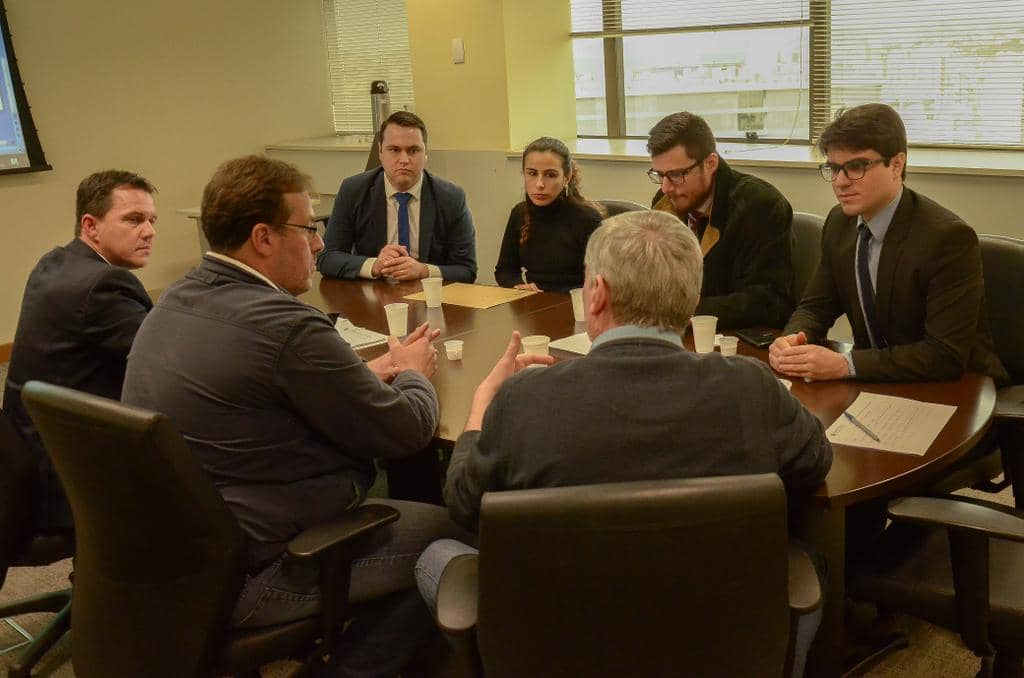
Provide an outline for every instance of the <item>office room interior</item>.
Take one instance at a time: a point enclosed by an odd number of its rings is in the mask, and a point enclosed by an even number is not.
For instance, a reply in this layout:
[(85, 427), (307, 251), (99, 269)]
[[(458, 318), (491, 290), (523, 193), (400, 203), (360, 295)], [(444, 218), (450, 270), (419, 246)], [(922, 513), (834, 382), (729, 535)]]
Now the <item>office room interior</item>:
[[(194, 222), (177, 210), (198, 206), (204, 184), (220, 161), (243, 154), (264, 152), (295, 163), (312, 175), (316, 191), (334, 193), (341, 179), (362, 170), (369, 147), (346, 150), (335, 145), (321, 0), (180, 0), (174, 3), (125, 3), (112, 0), (6, 0), (8, 16), (34, 120), (52, 171), (0, 177), (5, 232), (0, 264), (0, 345), (11, 344), (26, 278), (42, 252), (72, 239), (75, 186), (89, 172), (112, 167), (135, 170), (157, 185), (158, 233), (151, 264), (137, 273), (148, 290), (163, 288), (195, 264), (201, 254)], [(408, 31), (416, 111), (429, 125), (428, 169), (464, 187), (477, 229), (480, 282), (493, 282), (492, 273), (509, 208), (521, 198), (518, 149), (537, 136), (549, 135), (572, 141), (577, 133), (569, 3), (546, 0), (407, 0)], [(908, 186), (940, 200), (980, 232), (1024, 238), (1020, 209), (1024, 192), (1024, 153), (1017, 151), (944, 151), (910, 148)], [(768, 153), (746, 157), (723, 150), (729, 162), (778, 186), (796, 210), (826, 214), (835, 199), (811, 161), (777, 161)], [(584, 156), (580, 163), (587, 197), (649, 202), (655, 188), (648, 180), (641, 142), (635, 155)], [(452, 38), (463, 39), (466, 63), (453, 64)]]

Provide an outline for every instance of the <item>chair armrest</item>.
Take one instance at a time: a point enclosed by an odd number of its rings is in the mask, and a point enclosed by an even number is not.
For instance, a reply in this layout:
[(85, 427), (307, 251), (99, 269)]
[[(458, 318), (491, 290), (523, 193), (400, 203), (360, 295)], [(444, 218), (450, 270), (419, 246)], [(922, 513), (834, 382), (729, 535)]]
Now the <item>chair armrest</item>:
[(937, 527), (980, 535), (989, 538), (997, 538), (1024, 543), (1024, 518), (991, 508), (953, 499), (925, 497), (909, 497), (896, 500), (889, 504), (888, 515), (894, 521)]
[(299, 559), (315, 558), (325, 551), (365, 533), (397, 520), (400, 514), (398, 510), (392, 507), (380, 504), (366, 504), (346, 513), (338, 519), (308, 529), (295, 536), (288, 544), (288, 552), (290, 556)]
[(438, 624), (445, 633), (455, 636), (470, 634), (475, 630), (478, 619), (479, 557), (474, 554), (465, 554), (453, 558), (446, 567), (439, 581), (437, 597), (437, 610)]
[(998, 389), (994, 415), (996, 419), (1005, 420), (1024, 421), (1024, 385), (1015, 385)]
[(798, 615), (803, 615), (814, 611), (821, 605), (822, 599), (820, 583), (816, 569), (807, 552), (798, 546), (790, 545), (788, 549), (788, 584), (789, 606), (792, 612)]

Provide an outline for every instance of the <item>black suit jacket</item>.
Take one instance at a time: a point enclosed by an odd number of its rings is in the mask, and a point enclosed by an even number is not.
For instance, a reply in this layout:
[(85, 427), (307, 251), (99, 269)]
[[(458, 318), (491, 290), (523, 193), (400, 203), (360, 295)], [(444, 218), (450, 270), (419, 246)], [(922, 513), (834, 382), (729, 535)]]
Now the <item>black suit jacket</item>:
[[(715, 176), (713, 204), (710, 221), (701, 238), (704, 266), (701, 298), (695, 313), (718, 316), (718, 329), (732, 329), (754, 326), (781, 327), (790, 315), (794, 306), (792, 297), (793, 275), (791, 252), (792, 208), (784, 196), (772, 185), (756, 177), (733, 170), (721, 158)], [(659, 190), (652, 202), (653, 208), (675, 213), (670, 202)], [(686, 214), (678, 216), (685, 222)]]
[(983, 276), (977, 234), (954, 213), (906, 187), (882, 244), (876, 280), (876, 309), (880, 334), (885, 338), (889, 348), (871, 349), (856, 286), (855, 255), (858, 235), (857, 216), (847, 217), (838, 205), (831, 210), (824, 224), (820, 264), (801, 302), (784, 330), (788, 334), (803, 330), (812, 342), (824, 342), (828, 330), (839, 315), (846, 313), (854, 334), (855, 347), (851, 355), (858, 379), (874, 381), (911, 381), (955, 379), (966, 369), (990, 375), (1000, 384), (1009, 379), (995, 352), (986, 319)]
[[(317, 259), (318, 270), (326, 277), (356, 279), (367, 257), (376, 257), (387, 241), (386, 193), (383, 168), (378, 168), (345, 179), (339, 189), (325, 235), (325, 247)], [(476, 278), (475, 231), (463, 190), (457, 186), (424, 171), (419, 218), (419, 258), (422, 262), (439, 266), (444, 279), (459, 282), (473, 283)]]
[(129, 351), (137, 331), (153, 303), (139, 281), (129, 270), (110, 265), (81, 240), (76, 239), (67, 245), (53, 249), (42, 257), (30, 275), (25, 290), (13, 347), (4, 396), (4, 407), (31, 446), (40, 454), (41, 492), (42, 503), (36, 522), (38, 529), (63, 529), (72, 527), (71, 516), (58, 481), (51, 468), (42, 443), (21, 401), (21, 387), (29, 380), (40, 380), (119, 400)]

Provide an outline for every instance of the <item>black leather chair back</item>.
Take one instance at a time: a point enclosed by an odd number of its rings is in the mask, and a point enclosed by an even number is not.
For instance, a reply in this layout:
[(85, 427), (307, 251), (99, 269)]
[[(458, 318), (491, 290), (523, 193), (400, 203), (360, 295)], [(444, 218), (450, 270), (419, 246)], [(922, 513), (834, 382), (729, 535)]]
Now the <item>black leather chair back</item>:
[(644, 211), (649, 208), (641, 204), (630, 201), (620, 200), (599, 200), (598, 203), (602, 205), (606, 209), (608, 217), (615, 216), (626, 212), (635, 211)]
[(775, 474), (625, 483), (489, 493), (483, 499), (480, 535), (478, 644), (487, 677), (548, 676), (699, 676), (782, 675), (788, 630), (786, 499), (782, 484)]
[(38, 466), (35, 456), (12, 423), (6, 412), (0, 411), (0, 587), (4, 582), (8, 568), (30, 534), (38, 487)]
[(791, 233), (792, 251), (792, 260), (794, 272), (793, 297), (798, 305), (808, 284), (816, 271), (820, 260), (822, 231), (825, 218), (815, 214), (803, 212), (794, 212), (793, 216)]
[(221, 642), (244, 577), (243, 536), (236, 521), (180, 436), (165, 416), (73, 390), (32, 381), (24, 387), (23, 400), (38, 429), (67, 492), (77, 530), (77, 540), (72, 618), (74, 643), (73, 664), (78, 678), (97, 676), (193, 676), (207, 673)]
[(997, 354), (1009, 373), (1014, 384), (1024, 384), (1024, 313), (1021, 309), (1024, 302), (1024, 240), (1004, 236), (980, 235), (979, 239), (983, 268), (988, 319)]

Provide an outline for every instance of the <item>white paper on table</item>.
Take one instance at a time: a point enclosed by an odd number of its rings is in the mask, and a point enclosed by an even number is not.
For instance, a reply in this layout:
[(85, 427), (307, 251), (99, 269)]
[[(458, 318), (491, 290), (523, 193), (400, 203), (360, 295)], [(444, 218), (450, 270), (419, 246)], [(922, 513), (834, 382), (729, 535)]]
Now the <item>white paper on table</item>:
[(591, 341), (587, 333), (584, 332), (550, 342), (549, 347), (583, 355), (588, 354), (591, 346)]
[(873, 440), (844, 416), (840, 415), (826, 431), (827, 438), (833, 443), (910, 454), (923, 455), (956, 410), (956, 406), (925, 402), (904, 398), (862, 392), (846, 410), (880, 438), (880, 443)]
[(351, 321), (346, 318), (339, 317), (336, 321), (335, 326), (342, 338), (354, 349), (359, 349), (386, 343), (388, 338), (387, 336), (368, 329), (355, 326)]

